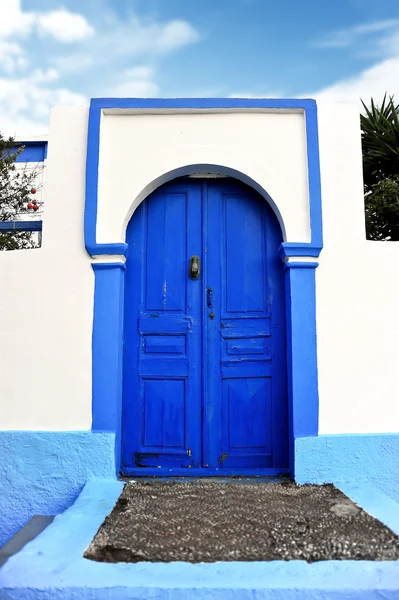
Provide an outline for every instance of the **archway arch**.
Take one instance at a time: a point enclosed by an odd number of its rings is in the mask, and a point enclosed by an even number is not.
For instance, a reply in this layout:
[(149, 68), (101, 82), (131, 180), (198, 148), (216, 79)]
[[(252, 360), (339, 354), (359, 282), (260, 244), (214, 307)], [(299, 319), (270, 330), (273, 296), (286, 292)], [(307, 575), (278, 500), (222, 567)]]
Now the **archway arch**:
[(220, 164), (205, 163), (201, 164), (187, 164), (183, 166), (172, 169), (159, 175), (145, 185), (134, 199), (125, 217), (123, 224), (123, 232), (125, 233), (129, 222), (134, 212), (143, 200), (163, 185), (178, 178), (195, 175), (201, 175), (205, 178), (210, 175), (219, 175), (232, 178), (243, 183), (256, 192), (268, 203), (278, 220), (282, 234), (282, 240), (286, 242), (287, 234), (284, 220), (282, 214), (277, 204), (269, 194), (265, 188), (251, 177), (242, 171)]

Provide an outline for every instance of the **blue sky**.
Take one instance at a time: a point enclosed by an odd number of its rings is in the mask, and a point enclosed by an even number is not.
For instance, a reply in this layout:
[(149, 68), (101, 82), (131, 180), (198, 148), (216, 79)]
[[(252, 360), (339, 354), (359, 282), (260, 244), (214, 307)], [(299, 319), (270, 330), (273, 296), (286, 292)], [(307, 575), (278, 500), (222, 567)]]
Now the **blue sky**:
[(314, 0), (275, 2), (268, 0), (77, 0), (0, 0), (0, 131), (21, 135), (47, 131), (50, 106), (87, 103), (90, 97), (109, 96), (250, 96), (281, 97), (312, 96), (321, 101), (358, 101), (359, 97), (367, 99), (372, 95), (377, 99), (386, 91), (399, 95), (399, 0), (338, 0), (322, 3)]

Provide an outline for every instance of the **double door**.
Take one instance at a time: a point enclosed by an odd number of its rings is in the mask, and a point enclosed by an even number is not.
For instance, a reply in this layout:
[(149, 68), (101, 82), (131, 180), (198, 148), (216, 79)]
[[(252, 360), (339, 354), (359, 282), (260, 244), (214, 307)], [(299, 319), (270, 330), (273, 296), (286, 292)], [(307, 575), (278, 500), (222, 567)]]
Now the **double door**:
[(127, 231), (128, 253), (125, 288), (124, 373), (122, 438), (122, 470), (126, 475), (149, 474), (203, 475), (212, 474), (275, 474), (286, 472), (288, 464), (288, 442), (285, 353), (285, 326), (283, 266), (277, 255), (282, 236), (277, 221), (266, 201), (249, 188), (234, 180), (186, 178), (174, 181), (158, 189), (142, 203), (133, 215)]

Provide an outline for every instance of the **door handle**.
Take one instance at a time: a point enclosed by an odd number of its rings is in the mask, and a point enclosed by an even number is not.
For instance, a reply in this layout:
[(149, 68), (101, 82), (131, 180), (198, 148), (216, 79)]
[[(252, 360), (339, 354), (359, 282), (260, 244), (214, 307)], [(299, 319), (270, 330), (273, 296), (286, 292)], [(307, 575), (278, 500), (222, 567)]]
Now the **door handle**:
[(194, 280), (198, 279), (200, 274), (200, 259), (198, 256), (194, 255), (190, 258), (189, 274), (191, 279)]
[(212, 303), (213, 293), (212, 288), (208, 288), (207, 291), (207, 304), (208, 308), (212, 308)]

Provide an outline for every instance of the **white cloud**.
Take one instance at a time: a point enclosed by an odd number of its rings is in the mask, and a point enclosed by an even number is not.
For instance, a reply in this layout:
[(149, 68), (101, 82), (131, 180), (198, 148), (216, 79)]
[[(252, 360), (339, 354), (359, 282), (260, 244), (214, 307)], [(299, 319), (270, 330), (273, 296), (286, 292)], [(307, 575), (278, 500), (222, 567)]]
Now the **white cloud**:
[(153, 50), (161, 53), (174, 51), (182, 47), (195, 42), (199, 40), (199, 35), (190, 23), (182, 20), (174, 20), (162, 25), (154, 26), (158, 29), (157, 34), (159, 35), (153, 47)]
[[(58, 41), (66, 43), (81, 41), (94, 34), (94, 29), (83, 16), (66, 10), (62, 8), (46, 12), (29, 12), (22, 9), (21, 0), (0, 0), (0, 71), (8, 75), (13, 75), (17, 72), (21, 73), (29, 65), (28, 54), (25, 46), (30, 42), (30, 38), (35, 32), (42, 36), (47, 35)], [(38, 90), (37, 86), (54, 81), (59, 76), (53, 68), (45, 72), (36, 70), (35, 73), (38, 78), (35, 82), (32, 77), (25, 77), (19, 76), (15, 80), (3, 78), (0, 81), (0, 115), (3, 121), (16, 112), (9, 110), (9, 90), (16, 88), (23, 97), (27, 94)], [(23, 81), (29, 81), (31, 87), (25, 91), (19, 87)], [(34, 55), (34, 45), (30, 44), (29, 49), (29, 59)], [(52, 91), (48, 90), (47, 98), (51, 97)], [(16, 106), (21, 106), (17, 97)], [(42, 96), (45, 88), (40, 88)], [(53, 97), (58, 98), (59, 94), (53, 94)]]
[(38, 84), (53, 82), (59, 79), (59, 74), (56, 69), (50, 68), (45, 70), (39, 69), (35, 70), (30, 77), (33, 80)]
[(134, 58), (142, 55), (157, 57), (164, 56), (180, 49), (190, 44), (197, 42), (200, 38), (199, 34), (189, 22), (182, 20), (174, 20), (165, 22), (149, 21), (139, 18), (136, 14), (123, 22), (113, 17), (108, 18), (107, 27), (94, 38), (91, 49), (101, 61), (126, 57)]
[(52, 12), (37, 14), (36, 19), (38, 31), (43, 35), (50, 35), (60, 42), (69, 43), (84, 40), (94, 34), (94, 29), (81, 14), (72, 13), (64, 9), (60, 9)]
[(2, 68), (6, 73), (11, 74), (16, 70), (27, 66), (28, 62), (24, 55), (23, 51), (20, 45), (14, 42), (10, 42), (6, 40), (2, 40), (0, 37), (0, 63)]
[[(372, 97), (378, 103), (382, 101), (385, 94), (394, 97), (399, 104), (399, 19), (391, 19), (359, 24), (351, 28), (335, 32), (317, 42), (317, 47), (334, 48), (352, 47), (352, 53), (359, 55), (359, 44), (362, 48), (361, 55), (373, 58), (374, 64), (349, 77), (341, 79), (323, 88), (310, 90), (300, 96), (304, 98), (315, 98), (319, 102), (341, 102), (358, 104), (361, 110), (361, 98), (367, 105)], [(287, 96), (284, 92), (276, 90), (267, 92), (263, 94), (247, 92), (233, 93), (229, 97), (250, 98), (271, 98)]]
[(340, 30), (334, 31), (314, 41), (312, 45), (319, 48), (347, 48), (354, 45), (360, 41), (364, 44), (364, 38), (373, 34), (389, 33), (389, 32), (397, 30), (399, 27), (399, 19), (392, 19), (388, 20), (382, 20), (359, 24), (352, 27)]
[(23, 11), (20, 0), (0, 0), (0, 9), (1, 13), (0, 26), (0, 38), (8, 38), (27, 35), (37, 31), (41, 34), (49, 35), (60, 42), (69, 43), (83, 40), (95, 33), (93, 28), (82, 15), (71, 12), (63, 8), (57, 10), (45, 12), (31, 11), (33, 12)]
[[(199, 40), (199, 34), (189, 22), (181, 19), (162, 21), (131, 13), (122, 21), (114, 13), (98, 12), (94, 26), (81, 14), (69, 10), (60, 4), (56, 9), (29, 11), (23, 9), (21, 0), (0, 0), (0, 131), (25, 136), (47, 131), (50, 109), (57, 105), (72, 105), (87, 103), (88, 99), (64, 83), (71, 76), (87, 71), (85, 86), (92, 89), (90, 95), (96, 96), (147, 97), (159, 95), (159, 89), (155, 79), (154, 66), (137, 65), (137, 61), (148, 61), (155, 66), (167, 55)], [(61, 44), (51, 44), (51, 52), (43, 49), (48, 37)]]
[[(352, 30), (356, 35), (362, 35), (371, 33), (382, 32), (395, 28), (399, 28), (399, 19), (387, 19), (389, 20), (373, 21), (360, 24), (353, 27)], [(351, 31), (351, 29), (348, 30)]]
[(148, 66), (139, 66), (127, 69), (123, 73), (123, 78), (134, 79), (149, 79), (153, 77), (154, 73), (153, 67)]
[(396, 100), (399, 102), (399, 55), (382, 61), (352, 77), (339, 81), (334, 84), (323, 89), (314, 91), (304, 96), (316, 98), (318, 101), (327, 102), (349, 102), (360, 103), (360, 97), (367, 105), (372, 96), (377, 103), (382, 101), (384, 94), (395, 95)]
[(157, 84), (151, 81), (136, 79), (128, 80), (112, 88), (111, 97), (132, 98), (143, 98), (157, 97), (159, 94), (159, 88)]
[(53, 106), (67, 106), (79, 104), (85, 104), (89, 101), (82, 95), (61, 87), (51, 89), (47, 86), (49, 82), (54, 81), (57, 75), (54, 70), (42, 71), (36, 70), (30, 76), (12, 79), (0, 77), (0, 131), (6, 135), (30, 135), (46, 133), (48, 129), (48, 120), (50, 111)]
[(66, 73), (83, 71), (93, 67), (98, 68), (127, 59), (134, 61), (138, 60), (142, 57), (153, 60), (159, 60), (167, 55), (199, 40), (201, 36), (189, 22), (181, 20), (175, 20), (163, 22), (145, 20), (133, 14), (126, 20), (122, 22), (113, 15), (105, 15), (103, 24), (85, 46), (81, 47), (79, 51), (61, 56), (56, 56), (51, 60), (55, 67)]
[(231, 98), (254, 99), (261, 99), (276, 98), (280, 98), (284, 95), (281, 92), (277, 91), (271, 92), (271, 91), (263, 93), (262, 94), (250, 92), (249, 91), (247, 92), (242, 92), (232, 93), (227, 96)]
[(378, 56), (385, 57), (399, 56), (399, 22), (398, 26), (387, 35), (380, 38), (375, 42), (375, 52)]
[[(347, 45), (353, 46), (353, 52), (374, 58), (375, 63), (360, 72), (350, 77), (342, 79), (324, 88), (304, 95), (316, 98), (319, 102), (351, 102), (358, 103), (361, 107), (360, 98), (367, 104), (372, 96), (377, 103), (381, 102), (384, 94), (394, 95), (399, 103), (399, 19), (377, 21), (358, 25), (350, 29), (334, 33), (330, 39), (330, 44), (324, 43), (324, 47), (343, 47)], [(365, 36), (373, 36), (365, 39)], [(334, 35), (336, 44), (334, 45)]]
[(30, 32), (34, 24), (35, 18), (34, 13), (27, 12), (23, 12), (21, 8), (21, 4), (20, 0), (0, 0), (0, 12), (1, 16), (0, 23), (0, 37), (11, 37), (17, 35), (26, 34)]
[(159, 93), (158, 85), (153, 81), (154, 77), (154, 73), (153, 68), (146, 66), (133, 67), (135, 68), (126, 69), (123, 73), (121, 83), (115, 85), (110, 89), (106, 90), (104, 95), (110, 95), (114, 97), (156, 97)]
[(78, 53), (68, 53), (61, 56), (56, 56), (52, 57), (52, 63), (56, 69), (57, 69), (65, 75), (72, 73), (76, 74), (77, 73), (88, 69), (94, 66), (96, 62), (96, 57), (85, 53), (80, 52)]

